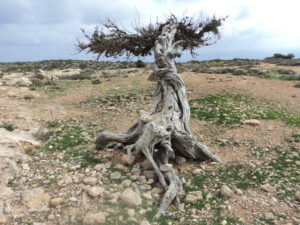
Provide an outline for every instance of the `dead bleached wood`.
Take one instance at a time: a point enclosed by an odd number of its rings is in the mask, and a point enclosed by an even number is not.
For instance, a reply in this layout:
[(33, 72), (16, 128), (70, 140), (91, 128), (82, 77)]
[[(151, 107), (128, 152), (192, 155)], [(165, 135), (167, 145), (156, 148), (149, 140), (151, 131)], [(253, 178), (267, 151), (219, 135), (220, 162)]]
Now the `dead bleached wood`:
[(182, 184), (169, 160), (179, 154), (191, 159), (206, 160), (211, 160), (215, 162), (220, 162), (220, 159), (215, 155), (204, 145), (196, 141), (193, 137), (189, 126), (190, 120), (190, 113), (185, 86), (182, 80), (178, 75), (174, 60), (178, 54), (176, 51), (176, 47), (179, 42), (174, 42), (174, 37), (176, 33), (178, 24), (176, 20), (171, 21), (163, 26), (161, 33), (156, 39), (154, 48), (155, 58), (155, 63), (151, 74), (149, 80), (157, 82), (157, 87), (151, 112), (143, 114), (137, 123), (130, 128), (126, 134), (117, 134), (106, 132), (102, 132), (96, 140), (96, 147), (101, 150), (110, 142), (117, 142), (128, 146), (127, 151), (130, 157), (132, 150), (135, 154), (142, 153), (148, 159), (158, 177), (159, 181), (166, 190), (156, 216), (156, 218), (165, 213), (165, 210), (172, 202), (179, 203), (179, 197), (183, 189)]

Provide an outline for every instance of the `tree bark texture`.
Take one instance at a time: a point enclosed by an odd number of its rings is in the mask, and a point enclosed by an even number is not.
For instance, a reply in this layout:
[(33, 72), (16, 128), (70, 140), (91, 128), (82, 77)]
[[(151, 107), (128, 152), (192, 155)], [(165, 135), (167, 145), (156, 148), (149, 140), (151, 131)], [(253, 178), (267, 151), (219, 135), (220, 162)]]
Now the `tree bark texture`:
[(104, 149), (109, 142), (116, 142), (121, 143), (126, 146), (128, 156), (130, 157), (134, 154), (142, 153), (148, 160), (151, 164), (160, 182), (166, 191), (156, 215), (156, 219), (165, 212), (165, 210), (172, 202), (179, 203), (179, 197), (183, 190), (182, 184), (169, 160), (175, 158), (175, 155), (181, 155), (188, 158), (200, 160), (211, 160), (215, 162), (221, 162), (217, 156), (210, 152), (206, 146), (196, 141), (193, 137), (189, 126), (190, 120), (190, 113), (185, 86), (181, 78), (178, 76), (175, 64), (175, 58), (179, 55), (176, 51), (176, 46), (178, 43), (174, 42), (174, 38), (178, 24), (174, 21), (164, 26), (161, 33), (156, 40), (154, 49), (155, 57), (155, 63), (151, 74), (149, 80), (157, 82), (157, 87), (151, 112), (142, 115), (137, 123), (130, 128), (125, 134), (118, 134), (107, 132), (102, 132), (98, 137), (96, 141), (96, 149)]

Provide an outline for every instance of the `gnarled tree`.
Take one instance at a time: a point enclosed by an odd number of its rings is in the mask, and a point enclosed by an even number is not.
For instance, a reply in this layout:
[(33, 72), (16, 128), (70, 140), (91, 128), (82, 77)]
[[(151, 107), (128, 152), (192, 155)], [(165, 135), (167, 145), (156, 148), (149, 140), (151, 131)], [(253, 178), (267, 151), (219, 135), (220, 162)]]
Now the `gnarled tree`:
[(122, 143), (127, 151), (128, 157), (130, 158), (141, 153), (148, 159), (158, 177), (159, 181), (166, 190), (160, 206), (156, 215), (158, 217), (163, 214), (165, 210), (172, 202), (179, 203), (179, 196), (183, 189), (182, 184), (171, 164), (168, 159), (174, 159), (177, 154), (182, 155), (188, 158), (200, 160), (211, 160), (217, 162), (221, 162), (217, 156), (210, 152), (208, 148), (193, 138), (189, 125), (190, 121), (190, 113), (185, 86), (182, 80), (177, 73), (175, 62), (175, 58), (181, 55), (179, 51), (188, 51), (193, 55), (195, 54), (194, 50), (202, 46), (206, 46), (214, 43), (219, 37), (219, 29), (225, 18), (214, 18), (205, 20), (197, 21), (190, 17), (185, 17), (179, 20), (173, 14), (162, 23), (151, 24), (145, 27), (136, 27), (135, 32), (131, 33), (119, 28), (116, 24), (110, 21), (103, 25), (102, 31), (97, 27), (91, 37), (83, 31), (88, 41), (78, 43), (79, 50), (98, 54), (98, 57), (103, 56), (107, 57), (128, 56), (145, 56), (154, 54), (155, 62), (149, 80), (157, 82), (157, 88), (154, 95), (153, 106), (151, 111), (142, 115), (137, 122), (126, 133), (118, 134), (107, 132), (100, 133), (96, 140), (96, 148), (100, 150), (106, 147), (109, 142), (113, 142)]

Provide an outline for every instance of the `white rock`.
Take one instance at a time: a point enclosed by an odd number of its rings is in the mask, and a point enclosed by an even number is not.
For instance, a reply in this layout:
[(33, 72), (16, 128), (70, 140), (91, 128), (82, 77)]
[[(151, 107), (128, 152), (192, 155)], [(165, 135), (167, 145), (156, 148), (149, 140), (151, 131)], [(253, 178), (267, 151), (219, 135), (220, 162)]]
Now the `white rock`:
[(110, 174), (110, 179), (115, 180), (120, 179), (122, 175), (121, 174), (119, 171), (116, 171)]
[(100, 224), (105, 223), (106, 221), (106, 216), (103, 212), (93, 213), (89, 212), (91, 213), (87, 213), (85, 217), (83, 219), (83, 224), (87, 225)]
[(151, 225), (147, 220), (143, 220), (140, 225)]
[(95, 170), (100, 171), (107, 169), (106, 168), (105, 164), (96, 164), (94, 167)]
[(139, 194), (140, 193), (137, 193), (131, 189), (130, 188), (126, 188), (128, 189), (125, 189), (123, 193), (122, 193), (120, 197), (121, 199), (126, 205), (131, 206), (137, 206), (142, 204), (142, 200)]
[(127, 154), (125, 154), (122, 156), (122, 160), (123, 164), (128, 165), (133, 165), (135, 162), (135, 157), (133, 156), (132, 155), (130, 160)]
[(151, 200), (152, 199), (152, 195), (151, 194), (146, 192), (147, 193), (143, 193), (142, 196), (144, 198), (148, 200)]
[(56, 197), (58, 198), (54, 198), (50, 200), (50, 205), (53, 206), (61, 205), (64, 201), (64, 198), (60, 197)]
[(34, 188), (36, 189), (32, 189), (26, 190), (21, 193), (22, 199), (22, 203), (28, 207), (29, 209), (29, 211), (47, 211), (50, 199), (50, 195), (46, 193), (45, 193), (43, 188)]
[(28, 78), (24, 77), (19, 77), (21, 78), (17, 78), (7, 81), (5, 84), (8, 86), (12, 86), (27, 87), (33, 84)]
[(267, 214), (266, 212), (264, 216), (265, 218), (265, 219), (269, 220), (273, 220), (275, 218), (272, 212), (267, 212)]
[(276, 188), (267, 183), (268, 184), (261, 185), (260, 188), (261, 189), (267, 192), (276, 192)]
[(247, 120), (243, 121), (243, 123), (249, 125), (254, 126), (258, 126), (262, 123), (258, 120), (254, 119), (249, 119), (251, 120)]
[(223, 196), (228, 197), (232, 197), (234, 194), (234, 192), (226, 185), (222, 185), (221, 190), (220, 191)]
[(105, 189), (102, 187), (96, 186), (92, 186), (94, 187), (89, 187), (86, 189), (88, 193), (91, 197), (97, 197), (102, 194), (104, 193)]
[(98, 181), (97, 178), (93, 177), (86, 177), (83, 179), (83, 183), (84, 183), (88, 185), (93, 185), (97, 184)]
[(133, 209), (128, 209), (127, 212), (129, 216), (133, 217), (135, 214), (135, 210)]
[(123, 187), (130, 187), (130, 186), (132, 183), (132, 181), (128, 179), (124, 180), (122, 183)]
[(197, 168), (193, 170), (192, 173), (192, 174), (197, 175), (201, 173), (202, 169), (198, 168)]

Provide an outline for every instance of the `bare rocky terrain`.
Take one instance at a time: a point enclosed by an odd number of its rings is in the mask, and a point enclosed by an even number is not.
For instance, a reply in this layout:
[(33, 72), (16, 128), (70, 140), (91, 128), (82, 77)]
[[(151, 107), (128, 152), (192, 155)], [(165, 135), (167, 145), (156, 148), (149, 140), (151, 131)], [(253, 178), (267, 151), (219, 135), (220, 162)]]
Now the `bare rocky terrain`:
[(192, 115), (191, 125), (194, 136), (205, 144), (222, 159), (222, 163), (200, 162), (189, 160), (183, 157), (177, 157), (174, 165), (184, 185), (184, 190), (179, 207), (172, 206), (166, 215), (157, 220), (153, 219), (164, 191), (157, 181), (155, 174), (148, 162), (138, 159), (130, 161), (121, 145), (113, 145), (100, 152), (94, 150), (94, 139), (100, 131), (123, 132), (135, 122), (141, 111), (150, 108), (155, 85), (146, 79), (150, 72), (150, 64), (137, 68), (135, 63), (121, 62), (48, 61), (27, 63), (0, 64), (0, 224), (32, 224), (36, 225), (73, 224), (219, 224), (269, 224), (296, 225), (300, 223), (299, 211), (300, 197), (300, 65), (297, 60), (265, 61), (236, 59), (227, 61), (217, 60), (202, 62), (194, 61), (178, 64), (178, 68), (188, 90)]

